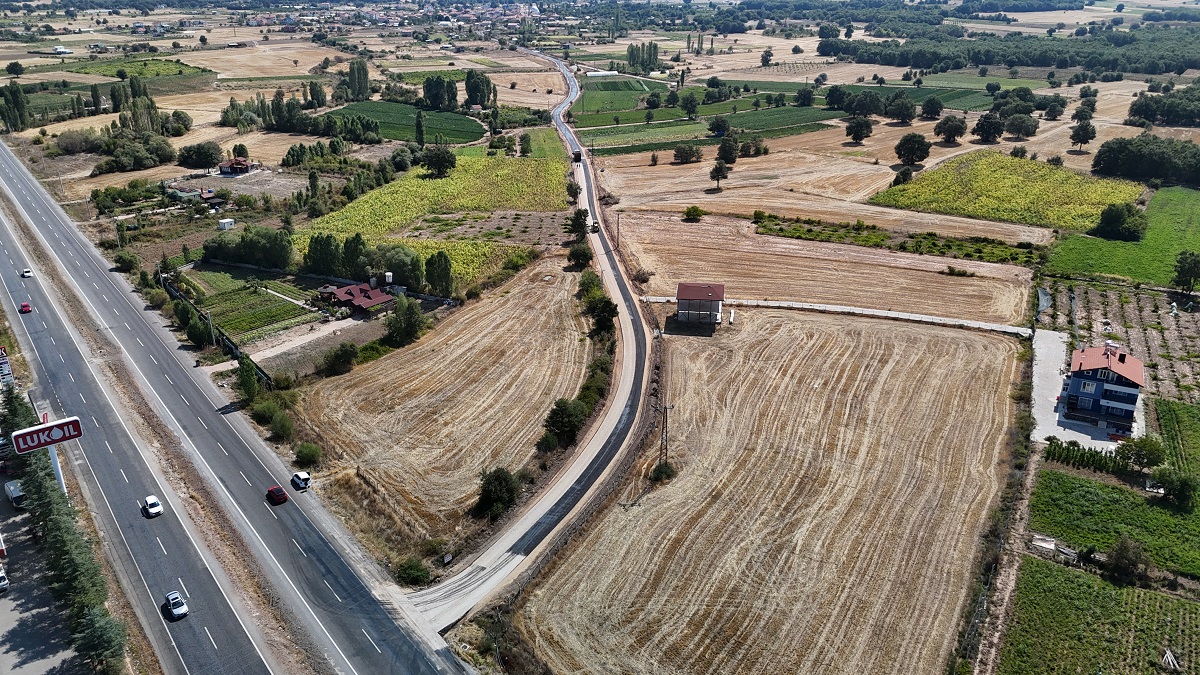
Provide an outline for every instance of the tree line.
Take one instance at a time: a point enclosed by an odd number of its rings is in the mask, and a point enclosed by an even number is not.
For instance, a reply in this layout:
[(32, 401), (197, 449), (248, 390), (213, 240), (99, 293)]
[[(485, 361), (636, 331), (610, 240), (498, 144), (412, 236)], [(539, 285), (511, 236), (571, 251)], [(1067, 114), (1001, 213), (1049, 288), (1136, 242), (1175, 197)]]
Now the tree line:
[(339, 136), (349, 141), (367, 144), (381, 143), (378, 121), (361, 115), (313, 115), (305, 112), (304, 103), (294, 95), (287, 97), (282, 89), (277, 89), (270, 101), (260, 93), (243, 103), (231, 97), (229, 105), (222, 111), (218, 125), (236, 128), (240, 130), (262, 129), (290, 133), (300, 133), (330, 137)]

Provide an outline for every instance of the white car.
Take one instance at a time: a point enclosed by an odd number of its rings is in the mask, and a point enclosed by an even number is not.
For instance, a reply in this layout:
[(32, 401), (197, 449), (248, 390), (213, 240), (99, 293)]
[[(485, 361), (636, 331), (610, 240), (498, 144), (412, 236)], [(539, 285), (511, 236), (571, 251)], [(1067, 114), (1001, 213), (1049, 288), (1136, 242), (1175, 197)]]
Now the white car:
[(188, 606), (182, 596), (178, 591), (171, 591), (165, 595), (166, 607), (172, 619), (180, 619), (186, 617), (189, 612)]
[(163, 504), (161, 502), (155, 495), (148, 495), (145, 499), (145, 510), (148, 517), (155, 517), (163, 514), (164, 510)]
[(10, 582), (6, 575), (6, 571), (2, 568), (0, 568), (0, 592), (6, 591), (9, 587)]
[(33, 274), (31, 268), (24, 268), (21, 273), (22, 278), (31, 278)]

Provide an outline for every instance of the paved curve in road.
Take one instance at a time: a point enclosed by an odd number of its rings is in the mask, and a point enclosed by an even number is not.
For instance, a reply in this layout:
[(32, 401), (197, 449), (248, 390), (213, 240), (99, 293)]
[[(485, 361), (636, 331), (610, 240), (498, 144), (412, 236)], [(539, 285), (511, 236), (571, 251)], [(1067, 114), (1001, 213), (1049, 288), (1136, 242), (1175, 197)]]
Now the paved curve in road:
[[(352, 569), (344, 534), (308, 495), (291, 493), (292, 500), (277, 508), (263, 500), (267, 486), (286, 483), (291, 471), (263, 444), (250, 424), (224, 401), (222, 395), (169, 333), (73, 224), (58, 205), (6, 146), (0, 145), (0, 184), (95, 318), (120, 350), (156, 412), (176, 432), (201, 475), (236, 526), (282, 601), (282, 611), (313, 638), (312, 648), (324, 654), (336, 671), (358, 675), (391, 673), (422, 674), (468, 672), (437, 636), (423, 626), (411, 625), (403, 605), (376, 599), (364, 579), (370, 579), (371, 563)], [(149, 594), (132, 598), (143, 624), (152, 635), (169, 634), (180, 654), (173, 664), (158, 643), (156, 650), (173, 672), (267, 672), (267, 668), (240, 630), (236, 610), (221, 609), (220, 591), (200, 558), (187, 562), (192, 545), (177, 525), (174, 539), (157, 544), (177, 516), (145, 524), (127, 517), (137, 513), (135, 501), (150, 492), (171, 494), (158, 486), (139, 445), (126, 432), (96, 380), (100, 377), (72, 345), (72, 329), (53, 308), (53, 301), (36, 283), (20, 282), (15, 270), (4, 277), (14, 302), (30, 301), (38, 310), (22, 318), (38, 350), (48, 393), (65, 414), (77, 414), (89, 424), (82, 448), (104, 502), (95, 507), (101, 514), (110, 507), (121, 528), (105, 534), (128, 545), (113, 547), (126, 564), (140, 562)], [(167, 628), (151, 620), (156, 596), (179, 584), (170, 583), (175, 576), (190, 584), (192, 616)], [(15, 269), (29, 265), (13, 240), (7, 235), (4, 245)], [(179, 504), (173, 497), (170, 512)]]
[[(637, 304), (604, 233), (591, 235), (593, 248), (604, 252), (598, 261), (609, 296), (620, 297), (618, 320), (622, 337), (621, 373), (606, 414), (591, 437), (561, 476), (473, 561), (469, 568), (434, 587), (409, 595), (413, 602), (435, 629), (442, 630), (453, 625), (506, 580), (532, 552), (578, 504), (608, 467), (627, 439), (640, 408), (647, 355), (647, 335)], [(571, 86), (568, 98), (553, 110), (554, 124), (565, 140), (569, 152), (584, 150), (573, 131), (563, 120), (563, 114), (579, 94), (579, 85), (563, 62), (541, 54), (536, 54), (554, 62)], [(579, 181), (593, 217), (600, 222), (601, 216), (588, 159), (584, 154), (578, 173), (584, 179)]]

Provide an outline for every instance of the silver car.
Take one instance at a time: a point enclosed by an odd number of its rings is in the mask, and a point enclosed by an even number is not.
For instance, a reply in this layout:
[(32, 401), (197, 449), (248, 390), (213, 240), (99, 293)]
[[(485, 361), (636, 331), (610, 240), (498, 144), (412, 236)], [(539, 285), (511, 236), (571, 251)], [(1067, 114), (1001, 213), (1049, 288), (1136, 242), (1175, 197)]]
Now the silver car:
[(163, 514), (164, 510), (162, 502), (154, 495), (148, 495), (145, 499), (145, 511), (147, 516), (152, 518)]
[(166, 605), (172, 619), (178, 620), (187, 616), (189, 612), (186, 602), (182, 596), (178, 591), (171, 591), (165, 595)]

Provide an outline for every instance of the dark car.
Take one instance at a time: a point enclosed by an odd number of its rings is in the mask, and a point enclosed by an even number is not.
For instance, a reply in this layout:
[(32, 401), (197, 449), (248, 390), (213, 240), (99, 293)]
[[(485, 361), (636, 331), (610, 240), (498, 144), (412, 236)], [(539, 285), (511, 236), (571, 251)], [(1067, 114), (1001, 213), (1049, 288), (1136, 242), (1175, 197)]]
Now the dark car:
[(267, 489), (266, 498), (271, 504), (279, 505), (288, 501), (288, 496), (285, 490), (278, 484)]

